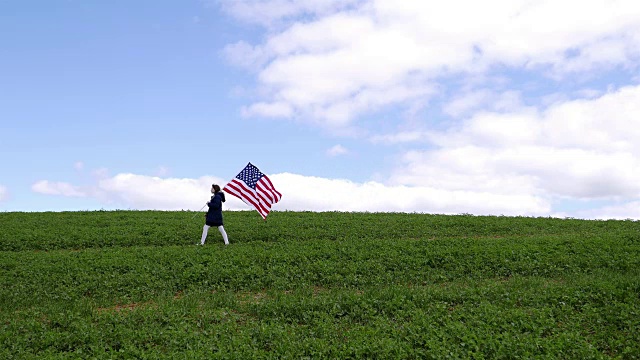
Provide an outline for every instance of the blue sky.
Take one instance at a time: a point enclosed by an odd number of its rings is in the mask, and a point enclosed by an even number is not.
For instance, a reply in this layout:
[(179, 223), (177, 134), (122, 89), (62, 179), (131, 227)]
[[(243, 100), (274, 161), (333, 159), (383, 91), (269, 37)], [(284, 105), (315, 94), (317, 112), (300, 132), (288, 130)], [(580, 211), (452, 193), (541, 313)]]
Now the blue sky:
[[(594, 219), (640, 219), (640, 6), (634, 1), (486, 1), (454, 0), (441, 4), (379, 0), (351, 0), (33, 1), (0, 1), (0, 211), (55, 211), (111, 209), (199, 209), (208, 198), (212, 181), (224, 185), (250, 161), (267, 173), (284, 197), (274, 210), (351, 211), (388, 211), (570, 217)], [(248, 208), (233, 197), (225, 204), (228, 210)]]

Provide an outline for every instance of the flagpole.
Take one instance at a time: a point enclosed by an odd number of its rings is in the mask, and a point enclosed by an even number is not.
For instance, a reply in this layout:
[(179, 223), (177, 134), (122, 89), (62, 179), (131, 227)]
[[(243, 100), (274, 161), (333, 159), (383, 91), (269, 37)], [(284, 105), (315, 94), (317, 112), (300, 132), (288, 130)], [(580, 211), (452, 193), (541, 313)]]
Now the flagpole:
[(192, 217), (192, 219), (195, 218), (196, 215), (201, 211), (202, 211), (202, 210), (206, 205), (207, 207), (206, 203), (200, 210), (197, 210), (199, 211), (195, 213)]

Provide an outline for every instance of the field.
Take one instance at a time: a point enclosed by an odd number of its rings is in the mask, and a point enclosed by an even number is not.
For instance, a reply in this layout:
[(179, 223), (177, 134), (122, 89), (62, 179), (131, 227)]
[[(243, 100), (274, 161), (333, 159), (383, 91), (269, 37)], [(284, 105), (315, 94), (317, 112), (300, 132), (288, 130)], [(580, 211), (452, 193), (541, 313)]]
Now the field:
[(640, 358), (640, 222), (514, 217), (380, 213), (300, 212), (272, 212), (265, 223), (255, 212), (225, 212), (225, 227), (232, 245), (225, 247), (217, 230), (211, 228), (206, 246), (198, 246), (204, 217), (192, 212), (125, 211), (95, 211), (50, 213), (0, 213), (0, 359), (48, 359), (93, 358), (99, 359), (164, 358), (195, 359), (311, 358), (352, 359), (536, 358), (573, 359)]

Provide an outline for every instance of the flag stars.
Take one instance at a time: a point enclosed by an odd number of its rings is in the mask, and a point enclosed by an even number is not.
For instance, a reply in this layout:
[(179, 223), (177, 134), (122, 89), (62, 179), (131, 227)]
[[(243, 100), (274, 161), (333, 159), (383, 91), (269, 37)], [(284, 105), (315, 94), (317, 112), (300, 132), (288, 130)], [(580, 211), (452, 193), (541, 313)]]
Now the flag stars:
[(244, 182), (250, 187), (255, 190), (257, 182), (265, 175), (259, 171), (254, 165), (250, 164), (245, 167), (245, 169), (238, 174), (236, 178)]

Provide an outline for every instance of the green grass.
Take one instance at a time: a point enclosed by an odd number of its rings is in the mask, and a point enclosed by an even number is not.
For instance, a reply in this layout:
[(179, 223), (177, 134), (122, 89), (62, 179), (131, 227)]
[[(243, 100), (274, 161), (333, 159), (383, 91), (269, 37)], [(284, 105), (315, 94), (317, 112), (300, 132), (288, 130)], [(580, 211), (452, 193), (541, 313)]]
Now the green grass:
[(209, 359), (292, 358), (472, 358), (629, 359), (640, 358), (640, 223), (633, 221), (591, 221), (571, 219), (380, 213), (350, 213), (272, 212), (264, 223), (255, 212), (225, 212), (225, 226), (232, 245), (225, 247), (217, 230), (211, 231), (205, 247), (198, 246), (204, 218), (191, 212), (98, 211), (51, 213), (0, 213), (0, 358), (39, 359), (96, 358), (100, 359), (161, 358)]

